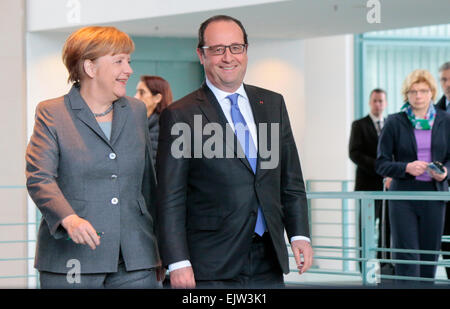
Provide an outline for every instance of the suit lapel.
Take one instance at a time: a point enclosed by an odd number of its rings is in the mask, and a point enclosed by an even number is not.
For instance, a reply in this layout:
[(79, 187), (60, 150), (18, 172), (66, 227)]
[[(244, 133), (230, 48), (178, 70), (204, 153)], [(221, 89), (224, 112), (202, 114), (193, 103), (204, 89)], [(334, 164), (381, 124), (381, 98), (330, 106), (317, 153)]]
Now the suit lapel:
[(100, 127), (93, 114), (81, 96), (79, 92), (79, 88), (74, 85), (69, 92), (66, 97), (68, 100), (71, 107), (78, 119), (79, 119), (85, 124), (92, 130), (103, 140), (109, 145), (111, 144)]
[(374, 122), (372, 120), (368, 114), (365, 118), (366, 126), (368, 130), (370, 135), (372, 136), (373, 140), (379, 141), (378, 140), (378, 136)]
[[(440, 114), (437, 110), (434, 123), (432, 128), (431, 139), (431, 149), (439, 149), (439, 146), (441, 146), (434, 143), (438, 143), (439, 139), (438, 136), (443, 132), (440, 127), (443, 121), (443, 117), (441, 117), (441, 112)], [(435, 152), (434, 154), (432, 150), (432, 159), (434, 162), (435, 158)]]
[[(262, 146), (260, 138), (261, 134), (260, 129), (260, 124), (267, 124), (266, 129), (269, 131), (262, 135), (267, 138), (264, 148), (268, 149), (272, 149), (271, 140), (270, 128), (271, 120), (270, 122), (271, 117), (269, 108), (270, 104), (265, 104), (263, 99), (255, 89), (244, 84), (244, 87), (248, 97), (253, 115), (256, 127), (257, 135), (257, 141), (255, 141), (258, 146), (258, 157), (256, 175), (260, 178), (268, 169), (261, 169), (261, 161), (271, 160), (268, 158), (261, 158), (261, 146)], [(278, 142), (280, 142), (278, 136), (277, 138)]]
[(112, 124), (112, 129), (110, 142), (112, 146), (116, 142), (127, 120), (130, 110), (127, 99), (124, 96), (113, 103), (114, 104), (114, 108), (113, 110), (114, 112)]
[(406, 114), (407, 113), (402, 113), (401, 121), (402, 123), (405, 127), (410, 136), (411, 143), (411, 147), (413, 147), (413, 151), (415, 152), (417, 158), (418, 153), (416, 140), (414, 132), (414, 129), (411, 123)]
[[(237, 157), (238, 150), (237, 152), (238, 146), (240, 150), (239, 153), (244, 153), (240, 144), (237, 142), (237, 138), (235, 134), (230, 132), (227, 135), (225, 130), (232, 130), (225, 116), (221, 107), (213, 93), (207, 86), (206, 83), (203, 83), (202, 88), (198, 92), (197, 100), (200, 101), (198, 105), (200, 109), (210, 123), (219, 123), (224, 130), (224, 135), (223, 137), (225, 145), (234, 151), (234, 155)], [(246, 157), (244, 157), (239, 159), (253, 174), (253, 171)], [(226, 135), (233, 136), (232, 140), (226, 137), (228, 136)]]

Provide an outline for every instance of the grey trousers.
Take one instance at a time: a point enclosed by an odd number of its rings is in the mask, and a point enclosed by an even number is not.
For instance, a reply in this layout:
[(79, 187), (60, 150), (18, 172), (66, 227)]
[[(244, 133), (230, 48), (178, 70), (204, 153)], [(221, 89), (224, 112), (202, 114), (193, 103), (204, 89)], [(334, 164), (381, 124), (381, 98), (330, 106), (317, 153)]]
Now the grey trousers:
[(82, 274), (78, 275), (80, 280), (68, 280), (67, 274), (59, 273), (53, 273), (44, 271), (40, 271), (40, 285), (42, 289), (151, 289), (162, 288), (162, 282), (157, 281), (156, 273), (156, 269), (148, 269), (132, 271), (126, 271), (125, 264), (121, 257), (118, 264), (118, 271), (114, 273)]

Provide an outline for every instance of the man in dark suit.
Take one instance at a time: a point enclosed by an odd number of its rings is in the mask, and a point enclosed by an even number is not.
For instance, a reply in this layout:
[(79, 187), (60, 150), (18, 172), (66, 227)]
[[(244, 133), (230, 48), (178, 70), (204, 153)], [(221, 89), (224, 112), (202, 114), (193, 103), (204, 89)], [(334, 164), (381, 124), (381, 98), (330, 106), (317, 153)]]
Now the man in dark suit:
[[(349, 152), (350, 158), (357, 166), (355, 184), (355, 191), (383, 191), (383, 178), (375, 172), (375, 163), (377, 152), (378, 137), (384, 124), (383, 112), (387, 105), (386, 92), (380, 88), (376, 88), (371, 92), (369, 101), (370, 111), (368, 115), (361, 119), (354, 121), (352, 125), (351, 134), (349, 145)], [(379, 247), (389, 247), (390, 242), (389, 223), (387, 220), (387, 209), (385, 212), (385, 231), (383, 234), (381, 227), (382, 203), (380, 199), (375, 202), (375, 217), (380, 220), (378, 243)], [(381, 258), (381, 254), (379, 251), (378, 258)], [(381, 242), (383, 237), (386, 242)], [(387, 180), (387, 187), (390, 181)]]
[[(169, 265), (171, 286), (177, 288), (212, 287), (280, 287), (284, 286), (283, 273), (289, 273), (288, 256), (284, 235), (286, 229), (300, 274), (304, 272), (311, 266), (313, 253), (309, 238), (309, 225), (306, 196), (298, 154), (292, 133), (283, 97), (279, 94), (243, 83), (247, 65), (247, 35), (241, 23), (232, 17), (220, 15), (212, 17), (200, 25), (197, 53), (206, 73), (206, 82), (197, 90), (169, 106), (161, 115), (159, 145), (157, 157), (158, 195), (157, 209), (158, 235), (164, 265)], [(183, 149), (181, 157), (178, 151), (181, 145)], [(183, 136), (175, 136), (178, 132), (183, 132)]]
[[(444, 94), (440, 100), (436, 103), (436, 108), (446, 111), (450, 114), (450, 106), (449, 108), (450, 100), (450, 61), (443, 64), (439, 69), (440, 79), (440, 83)], [(450, 235), (450, 202), (447, 202), (446, 217), (445, 215), (444, 235)], [(442, 251), (450, 251), (450, 243), (446, 242), (442, 242)], [(450, 267), (446, 267), (447, 278), (450, 278)], [(444, 255), (443, 258), (446, 259), (450, 259), (450, 255)], [(450, 185), (450, 179), (449, 182)]]

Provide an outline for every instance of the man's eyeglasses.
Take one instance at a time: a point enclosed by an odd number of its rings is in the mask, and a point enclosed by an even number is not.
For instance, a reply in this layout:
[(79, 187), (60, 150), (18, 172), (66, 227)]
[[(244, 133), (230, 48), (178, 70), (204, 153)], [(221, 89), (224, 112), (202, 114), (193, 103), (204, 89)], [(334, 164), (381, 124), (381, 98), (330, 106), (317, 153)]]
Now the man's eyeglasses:
[(422, 95), (425, 95), (429, 93), (430, 91), (430, 89), (422, 89), (417, 91), (415, 90), (411, 90), (407, 92), (409, 95), (416, 96), (418, 92), (419, 93)]
[(229, 49), (232, 54), (241, 54), (246, 50), (247, 44), (233, 44), (229, 45), (223, 45), (207, 46), (203, 46), (202, 48), (207, 50), (210, 54), (215, 55), (221, 55), (225, 54), (226, 50), (226, 48), (230, 48)]

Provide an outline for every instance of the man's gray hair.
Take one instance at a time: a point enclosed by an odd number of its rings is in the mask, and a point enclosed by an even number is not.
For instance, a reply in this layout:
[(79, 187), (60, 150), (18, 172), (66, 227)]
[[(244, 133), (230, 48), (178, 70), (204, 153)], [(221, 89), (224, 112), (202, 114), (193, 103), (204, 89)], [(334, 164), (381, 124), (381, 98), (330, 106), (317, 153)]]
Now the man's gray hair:
[(440, 72), (444, 71), (445, 70), (450, 70), (450, 61), (449, 61), (447, 62), (446, 62), (440, 66), (439, 71)]

